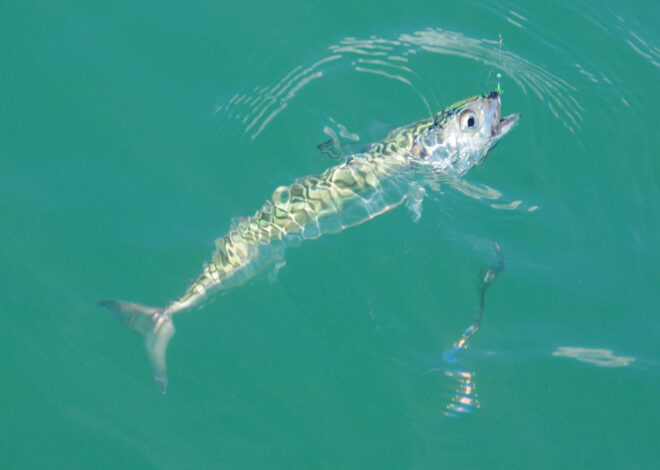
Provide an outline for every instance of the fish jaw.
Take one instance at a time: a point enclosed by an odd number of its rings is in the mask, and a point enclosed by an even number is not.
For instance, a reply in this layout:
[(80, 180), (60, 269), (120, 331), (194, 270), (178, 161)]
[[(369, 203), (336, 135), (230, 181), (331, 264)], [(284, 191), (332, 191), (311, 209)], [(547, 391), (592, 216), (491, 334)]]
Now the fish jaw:
[(500, 119), (496, 126), (493, 129), (492, 133), (492, 137), (494, 142), (500, 140), (504, 136), (510, 132), (518, 123), (520, 118), (520, 113), (515, 113)]

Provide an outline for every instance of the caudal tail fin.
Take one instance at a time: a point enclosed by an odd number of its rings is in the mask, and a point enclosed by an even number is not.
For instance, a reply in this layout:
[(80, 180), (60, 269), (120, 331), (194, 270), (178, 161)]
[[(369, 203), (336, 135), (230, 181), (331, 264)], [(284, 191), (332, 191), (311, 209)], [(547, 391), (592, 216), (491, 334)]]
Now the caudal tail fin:
[(122, 322), (131, 329), (143, 335), (145, 339), (145, 345), (155, 379), (159, 386), (162, 393), (165, 394), (168, 380), (166, 366), (166, 350), (168, 343), (175, 331), (170, 315), (164, 313), (164, 309), (126, 302), (110, 300), (101, 300), (98, 305), (106, 307), (115, 313)]

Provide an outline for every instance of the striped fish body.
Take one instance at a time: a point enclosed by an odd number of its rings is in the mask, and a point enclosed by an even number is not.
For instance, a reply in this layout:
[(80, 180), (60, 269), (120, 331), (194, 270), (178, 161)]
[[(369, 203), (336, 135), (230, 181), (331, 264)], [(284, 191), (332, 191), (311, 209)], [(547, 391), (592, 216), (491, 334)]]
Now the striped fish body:
[(287, 247), (298, 245), (302, 240), (315, 239), (327, 233), (336, 233), (353, 226), (358, 225), (400, 205), (407, 197), (414, 178), (414, 171), (408, 158), (413, 146), (414, 125), (391, 132), (388, 138), (371, 146), (363, 153), (349, 157), (346, 162), (330, 168), (321, 174), (298, 178), (294, 183), (288, 186), (280, 186), (253, 216), (238, 219), (228, 233), (215, 241), (215, 251), (210, 262), (206, 264), (202, 272), (182, 296), (172, 302), (165, 311), (172, 314), (196, 304), (205, 298), (213, 290), (230, 288), (244, 283), (281, 260)]

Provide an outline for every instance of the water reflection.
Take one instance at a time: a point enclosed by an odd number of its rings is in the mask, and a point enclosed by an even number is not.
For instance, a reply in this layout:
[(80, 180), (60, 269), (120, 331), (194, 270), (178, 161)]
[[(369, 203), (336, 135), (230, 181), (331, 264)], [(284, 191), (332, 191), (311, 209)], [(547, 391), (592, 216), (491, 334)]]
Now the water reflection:
[(428, 372), (438, 372), (443, 371), (446, 377), (450, 378), (454, 384), (454, 393), (446, 405), (443, 412), (446, 416), (457, 417), (463, 414), (468, 414), (479, 407), (476, 390), (475, 372), (458, 367), (459, 360), (458, 354), (469, 347), (469, 339), (478, 331), (485, 304), (485, 294), (489, 286), (493, 283), (497, 276), (504, 268), (504, 261), (503, 254), (498, 244), (495, 243), (496, 258), (494, 263), (481, 273), (478, 289), (479, 299), (476, 317), (473, 322), (463, 333), (458, 341), (450, 348), (445, 351), (442, 356), (443, 361), (447, 364), (444, 369), (434, 368)]
[(461, 415), (470, 413), (475, 409), (479, 408), (479, 403), (477, 398), (476, 387), (474, 383), (474, 373), (470, 371), (460, 370), (454, 371), (445, 371), (445, 375), (451, 379), (458, 382), (455, 394), (445, 408), (444, 415), (451, 417), (457, 417)]
[(562, 346), (552, 353), (553, 356), (574, 358), (579, 361), (594, 364), (603, 367), (623, 367), (628, 366), (631, 362), (635, 361), (635, 357), (619, 356), (615, 356), (611, 350), (605, 349), (596, 349), (577, 347), (572, 347)]

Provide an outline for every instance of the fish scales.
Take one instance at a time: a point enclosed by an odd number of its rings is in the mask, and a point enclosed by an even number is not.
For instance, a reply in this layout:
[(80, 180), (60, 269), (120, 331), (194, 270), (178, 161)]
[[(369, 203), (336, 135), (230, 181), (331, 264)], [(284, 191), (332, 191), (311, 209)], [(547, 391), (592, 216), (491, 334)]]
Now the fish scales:
[[(383, 181), (400, 171), (407, 164), (403, 158), (397, 158), (395, 152), (408, 152), (393, 145), (386, 149), (387, 155), (380, 155), (384, 150), (379, 145), (366, 154), (354, 158), (349, 162), (330, 168), (321, 174), (299, 178), (289, 186), (280, 186), (252, 217), (240, 219), (229, 232), (215, 241), (216, 250), (200, 275), (181, 296), (169, 305), (172, 312), (195, 304), (212, 290), (235, 286), (245, 282), (281, 257), (285, 247), (299, 243), (303, 239), (315, 239), (326, 233), (332, 233), (363, 222), (398, 204), (376, 204), (371, 198), (375, 192), (383, 191)], [(348, 203), (362, 204), (364, 211), (353, 211), (353, 218), (341, 213)], [(404, 194), (394, 194), (395, 199), (402, 201)], [(333, 217), (337, 223), (322, 223)]]

